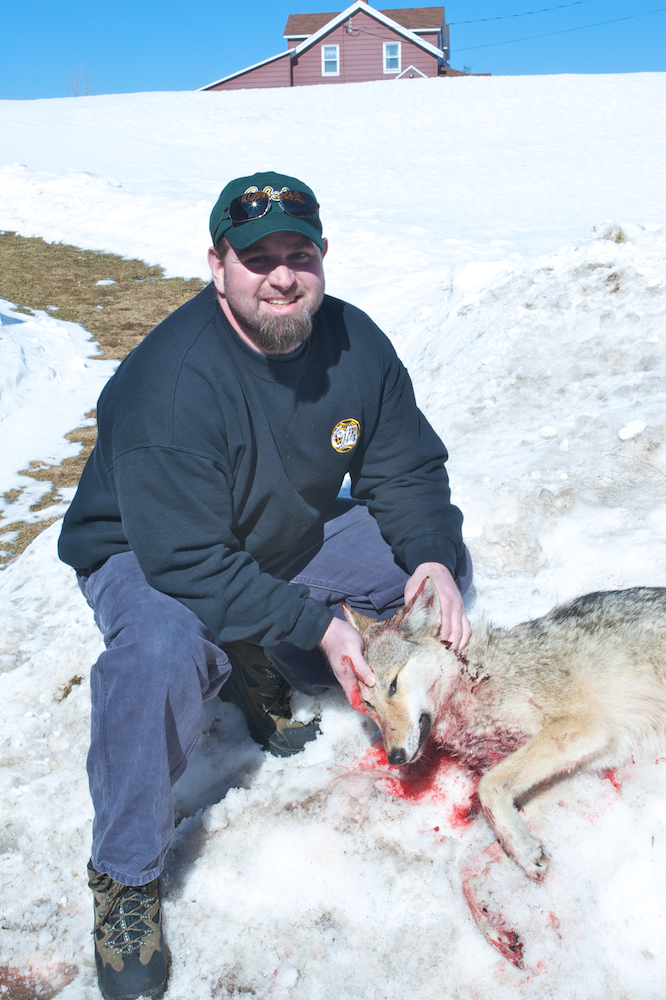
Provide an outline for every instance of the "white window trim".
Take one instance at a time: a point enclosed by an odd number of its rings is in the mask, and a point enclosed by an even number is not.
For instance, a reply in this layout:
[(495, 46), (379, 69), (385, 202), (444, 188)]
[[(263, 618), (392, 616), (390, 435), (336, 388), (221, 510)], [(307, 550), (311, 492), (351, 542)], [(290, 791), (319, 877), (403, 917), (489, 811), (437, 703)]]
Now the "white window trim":
[[(340, 76), (340, 45), (333, 45), (321, 44), (321, 71), (323, 77)], [(325, 50), (332, 48), (336, 49), (336, 58), (337, 70), (334, 72), (326, 71), (325, 66), (326, 59), (325, 58)]]
[[(383, 42), (383, 70), (384, 74), (397, 74), (401, 73), (401, 42)], [(387, 45), (398, 45), (398, 67), (395, 69), (387, 69)], [(393, 55), (391, 58), (395, 58)]]

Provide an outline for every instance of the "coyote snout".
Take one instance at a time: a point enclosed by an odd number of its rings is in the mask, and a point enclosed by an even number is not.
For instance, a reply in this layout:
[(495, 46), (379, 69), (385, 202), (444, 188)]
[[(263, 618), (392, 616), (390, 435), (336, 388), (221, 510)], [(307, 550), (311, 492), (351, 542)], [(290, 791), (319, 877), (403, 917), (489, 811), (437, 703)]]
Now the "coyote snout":
[[(431, 730), (432, 724), (432, 718), (429, 713), (423, 712), (418, 721), (418, 742), (416, 750), (413, 756), (409, 757), (404, 746), (394, 746), (390, 748), (385, 744), (388, 762), (392, 765), (398, 766), (413, 762), (420, 754), (427, 740)], [(407, 743), (408, 739), (403, 739), (402, 742)]]
[(380, 726), (389, 764), (407, 765), (418, 759), (430, 734), (458, 760), (482, 774), (478, 789), (482, 807), (504, 849), (533, 879), (543, 878), (548, 861), (542, 845), (527, 829), (516, 807), (538, 786), (582, 766), (603, 769), (617, 765), (646, 743), (663, 748), (666, 735), (666, 588), (643, 588), (590, 594), (556, 608), (544, 617), (506, 629), (479, 625), (462, 656), (455, 653), (439, 641), (440, 611), (437, 590), (428, 578), (410, 604), (386, 622), (376, 622), (346, 608), (347, 616), (364, 638), (367, 659), (377, 678), (372, 689), (360, 684), (364, 705)]

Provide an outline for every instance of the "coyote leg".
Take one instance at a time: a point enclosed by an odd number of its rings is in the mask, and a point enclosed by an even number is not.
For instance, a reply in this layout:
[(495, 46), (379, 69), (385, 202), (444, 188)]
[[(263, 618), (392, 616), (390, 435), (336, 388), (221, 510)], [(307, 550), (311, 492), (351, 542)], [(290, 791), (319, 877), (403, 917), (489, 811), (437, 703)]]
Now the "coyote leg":
[(608, 746), (609, 740), (598, 719), (593, 721), (589, 716), (572, 716), (552, 721), (534, 738), (483, 776), (478, 787), (479, 797), (484, 811), (505, 850), (523, 869), (529, 876), (537, 880), (543, 878), (549, 861), (540, 840), (530, 834), (516, 807), (516, 802), (537, 786), (560, 774), (574, 770), (583, 763), (593, 759)]
[(523, 943), (518, 933), (507, 924), (501, 912), (495, 909), (490, 898), (492, 894), (484, 886), (491, 865), (499, 863), (507, 858), (502, 853), (500, 844), (496, 841), (479, 856), (474, 859), (461, 871), (461, 877), (463, 894), (478, 928), (489, 943), (494, 948), (506, 959), (519, 968), (524, 968), (523, 953)]

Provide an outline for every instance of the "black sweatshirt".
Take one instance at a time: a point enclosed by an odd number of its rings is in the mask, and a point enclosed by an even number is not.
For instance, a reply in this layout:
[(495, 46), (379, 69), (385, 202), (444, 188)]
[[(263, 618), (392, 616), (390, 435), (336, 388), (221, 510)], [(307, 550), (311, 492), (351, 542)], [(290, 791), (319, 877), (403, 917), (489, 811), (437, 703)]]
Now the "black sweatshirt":
[(399, 562), (411, 573), (423, 561), (439, 561), (452, 570), (462, 545), (460, 511), (450, 503), (445, 447), (416, 406), (410, 379), (387, 338), (362, 311), (329, 295), (316, 315), (311, 339), (293, 358), (276, 360), (252, 351), (227, 323), (211, 284), (152, 331), (125, 360), (102, 392), (98, 405), (99, 438), (83, 472), (76, 495), (64, 519), (59, 547), (60, 559), (76, 568), (94, 568), (115, 553), (133, 550), (151, 586), (175, 598), (194, 611), (219, 642), (245, 638), (268, 647), (284, 640), (308, 650), (320, 640), (332, 617), (328, 608), (310, 598), (307, 587), (278, 580), (260, 568), (298, 549), (299, 543), (334, 501), (347, 471), (351, 474), (353, 496), (365, 500)]

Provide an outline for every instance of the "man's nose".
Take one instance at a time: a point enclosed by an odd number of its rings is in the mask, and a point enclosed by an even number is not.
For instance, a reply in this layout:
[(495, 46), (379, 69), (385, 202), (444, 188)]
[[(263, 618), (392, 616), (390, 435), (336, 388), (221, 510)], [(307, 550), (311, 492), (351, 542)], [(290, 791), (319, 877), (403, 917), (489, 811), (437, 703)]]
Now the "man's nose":
[(269, 280), (272, 285), (281, 289), (286, 290), (290, 288), (295, 283), (295, 276), (293, 271), (285, 264), (278, 264), (270, 273)]

